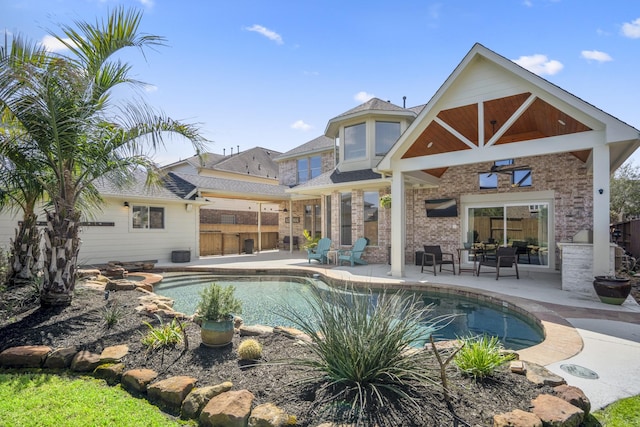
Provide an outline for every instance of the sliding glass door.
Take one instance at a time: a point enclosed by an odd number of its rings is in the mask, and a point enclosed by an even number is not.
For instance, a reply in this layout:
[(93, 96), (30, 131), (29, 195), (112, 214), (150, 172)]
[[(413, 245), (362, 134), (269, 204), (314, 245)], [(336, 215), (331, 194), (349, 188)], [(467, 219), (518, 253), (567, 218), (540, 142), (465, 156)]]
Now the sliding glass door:
[(474, 243), (477, 247), (510, 246), (518, 247), (518, 264), (527, 264), (549, 266), (548, 256), (549, 246), (549, 205), (545, 203), (527, 204), (518, 203), (516, 204), (503, 204), (491, 206), (469, 207), (467, 211), (467, 234), (464, 238), (465, 242)]

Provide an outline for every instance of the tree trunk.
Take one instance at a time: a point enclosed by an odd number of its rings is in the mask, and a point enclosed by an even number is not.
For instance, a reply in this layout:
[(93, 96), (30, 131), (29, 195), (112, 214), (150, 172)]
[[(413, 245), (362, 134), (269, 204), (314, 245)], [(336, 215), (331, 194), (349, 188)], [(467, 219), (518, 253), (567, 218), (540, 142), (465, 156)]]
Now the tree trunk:
[(78, 255), (80, 246), (79, 231), (79, 223), (80, 213), (69, 209), (64, 216), (57, 212), (47, 212), (47, 224), (44, 234), (45, 251), (44, 256), (43, 284), (40, 301), (42, 306), (54, 306), (67, 305), (71, 303), (75, 286)]
[(33, 213), (25, 213), (24, 218), (18, 229), (16, 229), (15, 238), (11, 240), (11, 251), (9, 261), (10, 270), (8, 279), (9, 285), (15, 285), (27, 282), (31, 282), (36, 278), (38, 270), (38, 262), (40, 258), (40, 250), (41, 236), (37, 226), (37, 215)]

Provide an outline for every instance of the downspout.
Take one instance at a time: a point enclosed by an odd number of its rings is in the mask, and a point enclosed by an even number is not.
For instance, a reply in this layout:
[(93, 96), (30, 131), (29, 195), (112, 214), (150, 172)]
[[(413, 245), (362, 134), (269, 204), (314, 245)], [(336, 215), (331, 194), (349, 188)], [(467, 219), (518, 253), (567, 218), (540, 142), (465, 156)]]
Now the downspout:
[(292, 206), (292, 202), (293, 201), (289, 200), (289, 234), (290, 240), (289, 244), (290, 248), (290, 253), (294, 252), (293, 251), (293, 241), (294, 243), (293, 234), (293, 222), (292, 218), (293, 218)]

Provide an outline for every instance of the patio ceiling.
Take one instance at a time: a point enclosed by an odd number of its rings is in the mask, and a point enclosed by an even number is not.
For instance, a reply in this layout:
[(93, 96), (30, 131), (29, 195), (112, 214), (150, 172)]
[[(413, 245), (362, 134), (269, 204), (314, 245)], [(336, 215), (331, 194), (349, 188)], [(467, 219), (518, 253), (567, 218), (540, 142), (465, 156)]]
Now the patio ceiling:
[[(569, 115), (527, 92), (519, 94), (449, 109), (441, 110), (405, 153), (403, 159), (458, 151), (471, 150), (480, 146), (508, 144), (540, 139), (540, 143), (545, 143), (543, 138), (584, 132), (593, 130)], [(425, 169), (424, 172), (436, 177), (441, 177), (447, 169), (447, 166), (434, 169)], [(583, 162), (587, 162), (591, 149), (571, 153)], [(479, 129), (479, 107), (483, 110), (483, 133)], [(483, 135), (483, 140), (479, 141), (479, 135)]]

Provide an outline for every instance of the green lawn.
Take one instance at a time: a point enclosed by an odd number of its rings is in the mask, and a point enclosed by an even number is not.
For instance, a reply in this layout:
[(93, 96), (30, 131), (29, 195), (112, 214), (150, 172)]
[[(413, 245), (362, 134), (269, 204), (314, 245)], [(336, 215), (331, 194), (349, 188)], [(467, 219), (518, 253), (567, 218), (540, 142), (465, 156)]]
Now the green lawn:
[(607, 427), (625, 427), (640, 426), (640, 394), (632, 397), (626, 398), (615, 402), (603, 409), (594, 412), (585, 423), (585, 427), (596, 427), (600, 426)]
[(0, 418), (3, 427), (32, 426), (36, 425), (44, 427), (49, 426), (81, 427), (92, 426), (177, 426), (185, 423), (170, 418), (146, 400), (134, 397), (119, 387), (109, 387), (102, 381), (87, 377), (74, 377), (63, 375), (40, 373), (28, 373), (14, 374), (0, 374)]

